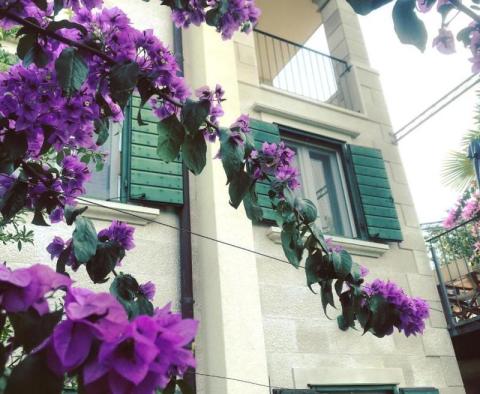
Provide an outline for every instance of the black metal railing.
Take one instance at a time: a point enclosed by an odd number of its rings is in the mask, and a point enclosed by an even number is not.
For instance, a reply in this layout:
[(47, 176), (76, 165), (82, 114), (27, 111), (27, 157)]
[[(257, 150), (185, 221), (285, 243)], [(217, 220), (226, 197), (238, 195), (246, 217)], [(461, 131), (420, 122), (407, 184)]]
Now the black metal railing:
[(480, 217), (476, 217), (445, 231), (440, 225), (423, 228), (430, 236), (427, 240), (432, 262), (436, 273), (437, 285), (447, 323), (452, 335), (456, 335), (465, 328), (467, 323), (480, 323)]
[(350, 71), (350, 67), (346, 61), (337, 58), (259, 30), (254, 31), (259, 77), (261, 83), (304, 97), (349, 109), (353, 109), (350, 94), (349, 96), (346, 74)]

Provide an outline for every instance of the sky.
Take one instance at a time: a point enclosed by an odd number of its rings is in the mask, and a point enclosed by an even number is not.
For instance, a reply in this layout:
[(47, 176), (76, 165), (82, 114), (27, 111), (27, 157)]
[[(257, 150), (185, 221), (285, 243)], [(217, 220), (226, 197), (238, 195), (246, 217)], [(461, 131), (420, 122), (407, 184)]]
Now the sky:
[[(435, 11), (422, 15), (429, 33), (429, 40), (426, 51), (422, 54), (416, 47), (401, 44), (394, 31), (391, 16), (392, 5), (388, 5), (368, 15), (359, 17), (370, 60), (371, 66), (380, 72), (381, 80), (394, 131), (398, 129), (456, 85), (471, 75), (470, 52), (457, 42), (457, 53), (450, 55), (439, 54), (431, 45), (431, 41), (437, 33), (440, 22), (440, 15)], [(420, 223), (436, 221), (445, 217), (446, 210), (453, 205), (457, 197), (457, 192), (443, 185), (440, 177), (442, 165), (450, 150), (458, 148), (463, 134), (474, 127), (473, 117), (475, 104), (477, 103), (475, 87), (455, 101), (408, 136), (399, 142), (399, 147)], [(469, 23), (468, 19), (459, 14), (450, 25), (454, 33)]]

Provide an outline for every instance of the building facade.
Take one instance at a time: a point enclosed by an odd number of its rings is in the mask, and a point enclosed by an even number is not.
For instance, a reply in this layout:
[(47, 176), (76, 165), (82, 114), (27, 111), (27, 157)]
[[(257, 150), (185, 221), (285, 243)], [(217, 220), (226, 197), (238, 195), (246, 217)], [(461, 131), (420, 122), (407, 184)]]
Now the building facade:
[[(227, 244), (232, 244), (284, 259), (278, 231), (264, 201), (266, 221), (252, 225), (241, 207), (235, 211), (230, 205), (222, 163), (214, 158), (217, 147), (209, 146), (207, 165), (201, 175), (185, 177), (180, 160), (167, 165), (155, 158), (155, 124), (139, 127), (135, 122), (135, 98), (122, 129), (113, 130), (106, 169), (94, 177), (88, 192), (94, 199), (87, 212), (99, 230), (114, 218), (136, 225), (136, 247), (124, 260), (125, 271), (133, 273), (141, 283), (151, 279), (157, 284), (156, 306), (171, 300), (176, 309), (181, 309), (181, 259), (182, 211), (188, 208), (193, 232), (222, 242), (192, 235), (194, 313), (201, 323), (195, 347), (198, 362), (196, 381), (198, 394), (268, 394), (273, 389), (285, 394), (312, 388), (318, 392), (367, 393), (397, 393), (400, 388), (405, 392), (455, 394), (465, 393), (406, 178), (396, 144), (377, 72), (371, 68), (357, 17), (345, 0), (256, 0), (263, 13), (256, 31), (248, 35), (236, 34), (233, 40), (225, 41), (210, 26), (193, 27), (183, 32), (182, 40), (185, 75), (191, 87), (222, 85), (226, 92), (224, 125), (231, 124), (240, 113), (249, 113), (256, 142), (285, 140), (296, 152), (302, 180), (302, 194), (316, 202), (320, 213), (319, 223), (323, 230), (371, 271), (369, 277), (394, 280), (410, 294), (427, 299), (432, 308), (425, 335), (407, 338), (399, 333), (381, 339), (353, 330), (343, 332), (323, 312), (320, 299), (305, 286), (305, 271)], [(106, 3), (122, 7), (139, 28), (152, 28), (173, 48), (174, 38), (168, 8), (137, 0), (121, 2), (111, 0)], [(55, 227), (36, 232), (35, 246), (26, 248), (20, 256), (11, 248), (3, 258), (23, 264), (50, 259), (43, 247), (57, 234), (68, 238), (72, 229)], [(260, 184), (257, 190), (262, 203), (265, 191)], [(191, 191), (186, 202), (185, 178)], [(331, 309), (328, 316), (335, 318), (339, 312)], [(89, 281), (80, 275), (79, 281), (83, 286)], [(148, 109), (143, 118), (149, 121)]]

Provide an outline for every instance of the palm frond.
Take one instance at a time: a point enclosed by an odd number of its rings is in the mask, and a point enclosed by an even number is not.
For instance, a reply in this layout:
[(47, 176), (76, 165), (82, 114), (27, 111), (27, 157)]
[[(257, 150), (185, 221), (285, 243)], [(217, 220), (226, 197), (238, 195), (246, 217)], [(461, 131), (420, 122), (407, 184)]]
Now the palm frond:
[(475, 179), (475, 172), (473, 162), (467, 156), (466, 149), (461, 151), (454, 151), (450, 152), (448, 158), (444, 161), (441, 174), (443, 183), (459, 192), (463, 192)]

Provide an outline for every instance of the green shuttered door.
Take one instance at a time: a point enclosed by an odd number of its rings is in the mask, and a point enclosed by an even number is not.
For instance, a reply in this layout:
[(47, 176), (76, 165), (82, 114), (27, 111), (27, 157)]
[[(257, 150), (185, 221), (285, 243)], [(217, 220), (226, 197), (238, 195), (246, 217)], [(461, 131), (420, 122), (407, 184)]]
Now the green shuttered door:
[[(280, 143), (280, 138), (279, 129), (277, 125), (258, 120), (252, 119), (250, 121), (250, 128), (254, 138), (256, 147), (257, 149), (261, 149), (261, 147), (264, 142), (275, 143)], [(256, 188), (260, 205), (263, 209), (263, 215), (265, 220), (275, 221), (275, 214), (272, 208), (269, 196), (268, 197), (269, 184), (266, 182), (258, 182)]]
[(124, 125), (124, 132), (128, 142), (126, 148), (129, 152), (128, 175), (124, 180), (127, 192), (128, 199), (158, 203), (174, 204), (178, 205), (183, 204), (183, 190), (182, 167), (180, 157), (173, 162), (167, 163), (159, 159), (156, 151), (157, 143), (157, 131), (156, 124), (159, 120), (153, 114), (151, 108), (147, 105), (142, 111), (142, 120), (148, 124), (144, 126), (139, 126), (136, 118), (140, 101), (139, 97), (133, 96), (128, 116)]
[(353, 166), (356, 177), (363, 209), (365, 216), (369, 237), (376, 239), (392, 241), (399, 241), (403, 240), (392, 194), (388, 179), (384, 161), (380, 150), (372, 148), (350, 145), (349, 147)]

